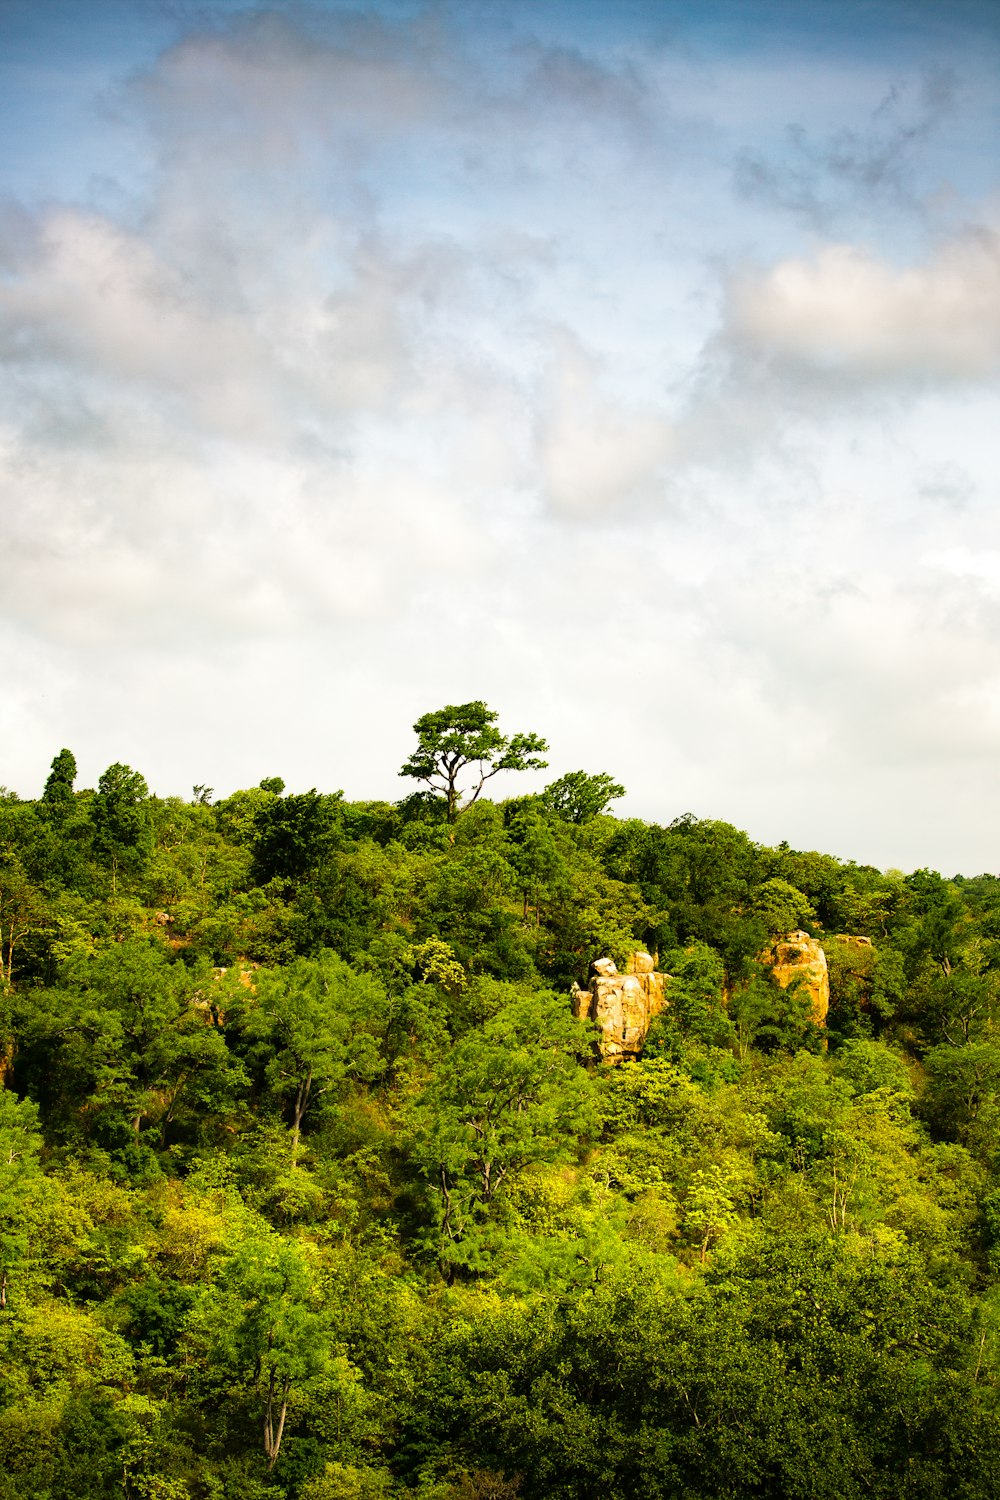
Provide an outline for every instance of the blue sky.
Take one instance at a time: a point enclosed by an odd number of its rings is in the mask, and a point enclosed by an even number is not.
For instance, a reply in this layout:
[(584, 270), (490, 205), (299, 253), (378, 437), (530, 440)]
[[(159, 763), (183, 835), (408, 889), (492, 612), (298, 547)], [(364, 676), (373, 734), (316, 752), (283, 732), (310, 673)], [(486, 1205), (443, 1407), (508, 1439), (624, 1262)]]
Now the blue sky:
[(0, 497), (7, 524), (0, 641), (5, 657), (6, 783), (34, 795), (57, 748), (72, 747), (89, 782), (113, 759), (134, 763), (163, 795), (209, 781), (221, 793), (269, 774), (361, 795), (396, 797), (414, 717), (442, 703), (485, 697), (508, 725), (548, 736), (553, 770), (609, 770), (630, 789), (624, 812), (665, 821), (685, 811), (732, 820), (756, 836), (901, 868), (996, 869), (1000, 719), (1000, 527), (995, 436), (1000, 365), (1000, 11), (990, 4), (853, 3), (273, 5), (0, 0)]

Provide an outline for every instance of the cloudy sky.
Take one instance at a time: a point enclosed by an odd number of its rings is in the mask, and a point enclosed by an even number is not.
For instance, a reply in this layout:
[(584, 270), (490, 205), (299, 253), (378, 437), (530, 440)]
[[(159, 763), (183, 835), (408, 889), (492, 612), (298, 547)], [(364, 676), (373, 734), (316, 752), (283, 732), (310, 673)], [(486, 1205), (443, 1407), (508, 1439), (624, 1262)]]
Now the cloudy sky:
[(630, 789), (620, 811), (664, 822), (686, 811), (736, 822), (753, 836), (889, 866), (1000, 870), (1000, 6), (988, 0), (459, 0), (245, 6), (224, 0), (0, 0), (0, 564), (3, 783), (34, 797), (59, 747), (73, 748), (87, 785), (114, 759), (134, 764), (164, 796), (208, 782), (221, 794), (278, 773), (289, 785), (395, 798), (415, 716), (444, 703), (486, 698), (508, 728), (547, 736), (552, 770), (610, 771)]

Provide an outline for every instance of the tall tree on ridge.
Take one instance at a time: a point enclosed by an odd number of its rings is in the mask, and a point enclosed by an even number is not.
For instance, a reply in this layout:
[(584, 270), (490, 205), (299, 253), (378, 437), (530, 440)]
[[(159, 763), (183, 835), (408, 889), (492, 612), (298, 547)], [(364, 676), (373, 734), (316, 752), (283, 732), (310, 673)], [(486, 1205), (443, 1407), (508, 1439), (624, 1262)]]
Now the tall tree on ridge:
[[(448, 822), (452, 823), (479, 798), (486, 781), (501, 771), (545, 768), (547, 762), (539, 757), (548, 749), (547, 741), (533, 733), (504, 736), (495, 725), (499, 715), (479, 699), (460, 705), (449, 705), (420, 717), (413, 726), (419, 744), (401, 768), (400, 775), (423, 781), (434, 791), (443, 794), (446, 800)], [(472, 766), (474, 781), (466, 801), (460, 806), (462, 793), (459, 784), (463, 771)]]

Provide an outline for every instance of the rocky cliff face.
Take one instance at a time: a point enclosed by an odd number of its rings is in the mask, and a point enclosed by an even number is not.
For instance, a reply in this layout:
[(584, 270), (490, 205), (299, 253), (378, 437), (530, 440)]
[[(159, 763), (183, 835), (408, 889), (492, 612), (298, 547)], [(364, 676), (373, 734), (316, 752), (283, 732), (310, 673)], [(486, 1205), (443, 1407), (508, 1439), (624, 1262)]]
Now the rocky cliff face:
[(770, 967), (778, 984), (786, 989), (794, 983), (798, 983), (800, 993), (809, 998), (811, 1018), (817, 1025), (824, 1026), (829, 1008), (830, 990), (826, 955), (820, 943), (799, 929), (778, 939), (761, 956), (761, 962)]
[(666, 985), (669, 976), (657, 971), (652, 956), (644, 952), (635, 952), (629, 957), (626, 974), (620, 974), (612, 960), (605, 958), (596, 960), (591, 966), (590, 986), (588, 990), (574, 988), (572, 1000), (574, 1014), (579, 1018), (594, 1020), (600, 1031), (598, 1046), (602, 1061), (612, 1063), (639, 1056), (651, 1021), (666, 1005)]

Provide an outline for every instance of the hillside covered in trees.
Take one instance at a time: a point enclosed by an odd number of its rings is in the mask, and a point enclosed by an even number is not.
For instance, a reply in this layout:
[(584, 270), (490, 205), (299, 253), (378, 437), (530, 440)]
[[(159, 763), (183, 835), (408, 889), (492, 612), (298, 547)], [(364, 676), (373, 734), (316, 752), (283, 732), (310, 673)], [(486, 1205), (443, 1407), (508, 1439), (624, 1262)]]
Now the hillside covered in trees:
[[(505, 1500), (756, 1497), (986, 1500), (1000, 1463), (1000, 878), (885, 872), (813, 852), (761, 847), (731, 825), (684, 815), (664, 827), (608, 812), (621, 790), (607, 774), (570, 773), (533, 796), (493, 774), (543, 766), (544, 741), (502, 733), (484, 704), (465, 704), (420, 719), (400, 802), (351, 802), (340, 791), (288, 794), (278, 776), (219, 800), (199, 786), (188, 800), (152, 796), (138, 770), (112, 764), (93, 790), (77, 789), (73, 754), (60, 751), (38, 800), (0, 799), (0, 1500)], [(637, 948), (657, 954), (668, 997), (638, 1061), (600, 1065), (592, 1022), (573, 1018), (569, 996), (601, 955), (623, 964)], [(795, 986), (782, 990), (759, 958), (769, 943), (798, 928), (822, 941), (830, 972), (830, 1011), (822, 1028)]]

